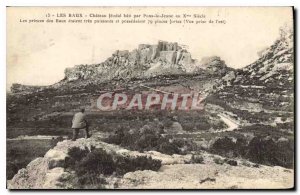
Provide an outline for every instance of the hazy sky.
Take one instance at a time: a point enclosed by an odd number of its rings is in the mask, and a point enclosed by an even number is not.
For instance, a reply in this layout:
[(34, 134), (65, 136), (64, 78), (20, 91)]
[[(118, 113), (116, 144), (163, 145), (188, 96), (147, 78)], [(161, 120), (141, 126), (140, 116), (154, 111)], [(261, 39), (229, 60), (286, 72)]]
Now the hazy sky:
[[(7, 87), (16, 82), (22, 84), (45, 85), (52, 84), (64, 78), (64, 68), (80, 64), (87, 64), (100, 63), (110, 56), (116, 50), (133, 50), (141, 43), (155, 44), (161, 40), (187, 45), (194, 59), (200, 59), (207, 56), (220, 56), (228, 66), (239, 68), (248, 65), (257, 59), (257, 52), (271, 45), (279, 35), (279, 28), (285, 24), (292, 25), (292, 8), (284, 7), (238, 8), (205, 8), (201, 7), (195, 8), (190, 7), (182, 8), (143, 8), (92, 8), (88, 7), (84, 8), (24, 8), (8, 8), (7, 13)], [(170, 13), (177, 14), (183, 13), (198, 14), (205, 14), (207, 18), (226, 20), (227, 24), (199, 25), (189, 25), (175, 24), (171, 25), (161, 24), (153, 25), (139, 24), (36, 24), (20, 23), (20, 19), (45, 18), (46, 13), (81, 13), (85, 14), (94, 13), (112, 13), (162, 13), (166, 14)]]

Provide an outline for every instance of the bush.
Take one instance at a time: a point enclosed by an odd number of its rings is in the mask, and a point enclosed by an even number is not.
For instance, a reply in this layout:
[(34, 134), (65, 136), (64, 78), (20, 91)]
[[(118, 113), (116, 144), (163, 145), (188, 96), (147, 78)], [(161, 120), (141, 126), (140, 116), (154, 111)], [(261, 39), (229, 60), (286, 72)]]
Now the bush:
[(274, 140), (261, 137), (254, 137), (250, 142), (248, 148), (248, 152), (246, 156), (249, 160), (255, 162), (255, 163), (271, 165), (277, 165), (285, 167), (292, 168), (294, 163), (293, 152), (294, 152), (293, 143), (292, 141), (278, 142), (277, 144)]
[(180, 152), (179, 147), (172, 143), (170, 143), (166, 141), (166, 142), (161, 143), (159, 146), (158, 151), (169, 155), (175, 154), (179, 154)]
[(211, 149), (212, 151), (213, 152), (223, 156), (228, 156), (232, 157), (233, 154), (232, 154), (236, 149), (236, 145), (229, 137), (225, 137), (223, 138), (217, 139), (214, 144), (213, 144)]
[(142, 152), (145, 150), (147, 151), (148, 150), (155, 150), (155, 149), (158, 144), (159, 136), (157, 136), (153, 134), (143, 134), (136, 140), (136, 144), (134, 144), (138, 147), (134, 148)]
[(213, 159), (216, 164), (218, 164), (223, 165), (225, 161), (225, 160), (218, 157), (217, 157)]
[(198, 155), (193, 155), (192, 154), (191, 163), (196, 164), (203, 164), (204, 162), (204, 158), (202, 156)]
[(155, 160), (150, 157), (144, 156), (139, 156), (135, 158), (125, 157), (121, 156), (117, 156), (117, 157), (115, 160), (116, 168), (116, 172), (118, 175), (122, 175), (128, 172), (131, 172), (139, 170), (150, 170), (157, 171), (161, 166), (161, 161), (159, 160)]
[(246, 138), (238, 138), (234, 143), (230, 138), (226, 137), (216, 140), (210, 149), (211, 152), (227, 157), (231, 158), (236, 157), (240, 157), (245, 158), (252, 162), (261, 164), (270, 165), (270, 166), (274, 165), (281, 166), (289, 168), (292, 168), (294, 164), (294, 157), (293, 159), (294, 151), (294, 144), (293, 140), (286, 139), (276, 140), (276, 138), (269, 136), (255, 136), (248, 144)]
[(77, 163), (75, 169), (78, 174), (78, 175), (82, 175), (86, 173), (99, 175), (100, 174), (109, 175), (113, 173), (116, 169), (112, 156), (108, 154), (102, 149), (95, 149), (95, 150), (89, 153), (82, 159)]
[(233, 166), (237, 166), (238, 164), (236, 160), (226, 159), (225, 158), (225, 162), (230, 165)]
[(75, 168), (75, 166), (76, 162), (82, 160), (89, 152), (88, 148), (87, 147), (83, 149), (82, 149), (78, 147), (72, 147), (74, 148), (70, 148), (68, 152), (69, 157), (67, 158), (66, 159), (65, 168)]
[(86, 147), (83, 149), (82, 149), (78, 147), (72, 147), (74, 148), (70, 148), (68, 152), (68, 155), (73, 159), (77, 161), (81, 160), (83, 158), (89, 153), (89, 149)]
[(150, 170), (157, 171), (161, 166), (161, 161), (153, 159), (150, 157), (145, 156), (131, 157), (119, 156), (115, 154), (110, 154), (102, 149), (95, 149), (90, 152), (87, 148), (81, 149), (76, 147), (70, 149), (68, 153), (70, 157), (68, 161), (66, 162), (67, 166), (66, 167), (76, 171), (77, 178), (78, 184), (82, 186), (86, 186), (98, 188), (102, 188), (105, 183), (105, 178), (104, 180), (102, 176), (115, 174), (119, 175), (123, 175), (128, 172), (139, 170)]
[(106, 182), (102, 175), (112, 174), (115, 169), (113, 161), (110, 155), (107, 154), (104, 150), (100, 149), (96, 149), (91, 152), (86, 148), (82, 149), (78, 147), (70, 148), (68, 152), (69, 157), (66, 162), (66, 168), (70, 169), (75, 170), (77, 181), (81, 189), (84, 186), (88, 186), (88, 188), (103, 188)]
[(159, 152), (171, 155), (174, 154), (186, 154), (186, 150), (190, 149), (195, 148), (195, 144), (189, 143), (185, 141), (177, 139), (172, 140), (170, 143), (169, 140), (161, 135), (163, 131), (159, 125), (154, 123), (148, 125), (144, 125), (139, 131), (133, 131), (135, 130), (130, 131), (125, 129), (126, 128), (121, 128), (116, 131), (114, 135), (109, 136), (106, 140), (106, 142), (122, 146), (131, 150), (136, 150), (141, 152), (153, 150), (159, 151)]
[(101, 189), (105, 188), (104, 185), (105, 184), (107, 184), (106, 180), (100, 175), (86, 173), (78, 177), (78, 182), (80, 186), (86, 186), (87, 189)]

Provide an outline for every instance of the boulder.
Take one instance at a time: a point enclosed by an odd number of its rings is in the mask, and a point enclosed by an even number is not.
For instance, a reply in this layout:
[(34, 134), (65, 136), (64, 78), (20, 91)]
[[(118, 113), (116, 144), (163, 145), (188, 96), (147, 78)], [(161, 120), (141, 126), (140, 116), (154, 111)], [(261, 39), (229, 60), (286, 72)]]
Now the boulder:
[(68, 157), (67, 153), (63, 151), (60, 150), (50, 149), (45, 155), (44, 157), (47, 159), (48, 159), (48, 168), (51, 169), (57, 167), (64, 167), (66, 157)]

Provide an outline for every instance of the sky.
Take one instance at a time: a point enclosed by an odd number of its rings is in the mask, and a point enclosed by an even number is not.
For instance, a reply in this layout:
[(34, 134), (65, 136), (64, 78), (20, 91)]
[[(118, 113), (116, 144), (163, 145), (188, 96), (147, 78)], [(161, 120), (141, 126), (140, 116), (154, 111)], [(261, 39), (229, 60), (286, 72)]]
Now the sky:
[[(209, 56), (220, 56), (228, 66), (235, 68), (241, 68), (255, 61), (258, 57), (257, 53), (272, 44), (279, 37), (279, 28), (285, 25), (292, 26), (292, 7), (236, 7), (232, 8), (228, 7), (171, 7), (167, 8), (155, 7), (122, 8), (114, 7), (87, 7), (83, 8), (75, 7), (36, 7), (32, 8), (20, 7), (8, 7), (7, 13), (7, 89), (14, 83), (18, 83), (30, 85), (46, 85), (53, 84), (64, 78), (64, 72), (65, 68), (81, 64), (91, 64), (100, 63), (112, 55), (115, 50), (134, 50), (140, 43), (155, 44), (160, 40), (187, 45), (193, 59), (200, 59)], [(106, 14), (110, 13), (151, 14), (157, 13), (172, 14), (203, 14), (209, 19), (226, 20), (226, 24), (206, 24), (202, 25), (174, 24), (158, 24), (154, 25), (144, 24), (90, 24), (26, 23), (19, 20), (44, 19), (47, 13), (54, 14), (61, 13)]]

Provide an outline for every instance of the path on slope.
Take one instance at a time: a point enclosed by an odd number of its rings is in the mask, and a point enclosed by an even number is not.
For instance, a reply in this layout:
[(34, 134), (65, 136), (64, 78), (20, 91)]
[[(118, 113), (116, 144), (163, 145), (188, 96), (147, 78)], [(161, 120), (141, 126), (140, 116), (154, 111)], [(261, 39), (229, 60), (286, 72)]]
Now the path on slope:
[(228, 127), (228, 128), (220, 130), (215, 131), (217, 134), (217, 132), (221, 132), (232, 131), (238, 128), (239, 126), (239, 124), (234, 120), (228, 116), (223, 114), (218, 114), (218, 115), (221, 119)]
[[(240, 126), (239, 123), (230, 117), (224, 114), (218, 114), (218, 115), (220, 118), (228, 127), (224, 129), (216, 130), (211, 131), (210, 133), (216, 133), (227, 132), (236, 130)], [(207, 132), (187, 132), (185, 133), (177, 133), (177, 135), (187, 134), (191, 135), (189, 134), (197, 135), (202, 134)]]

